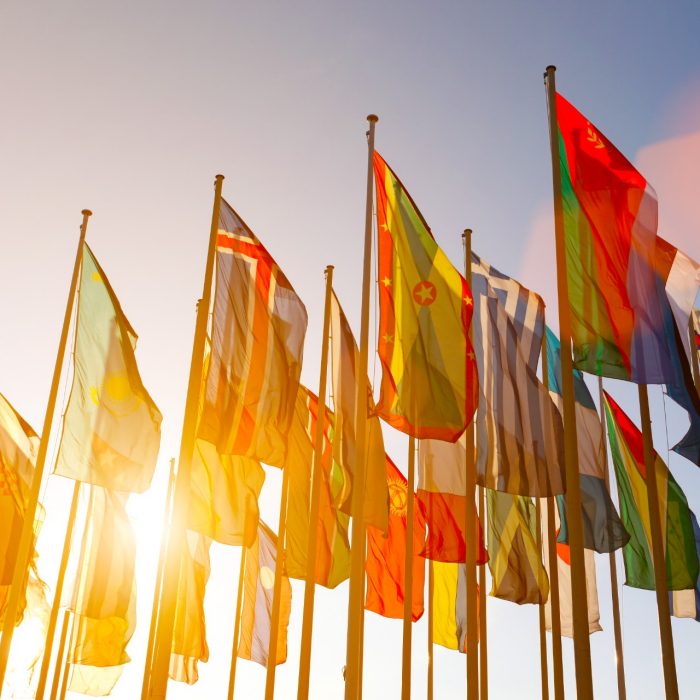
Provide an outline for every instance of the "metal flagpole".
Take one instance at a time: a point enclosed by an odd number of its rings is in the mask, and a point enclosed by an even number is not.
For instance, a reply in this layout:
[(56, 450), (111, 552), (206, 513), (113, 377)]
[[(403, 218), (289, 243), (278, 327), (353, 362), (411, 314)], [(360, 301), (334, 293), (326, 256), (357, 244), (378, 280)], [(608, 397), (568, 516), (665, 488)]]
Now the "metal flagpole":
[(4, 619), (0, 641), (0, 695), (2, 690), (20, 599), (25, 587), (25, 580), (30, 563), (34, 537), (34, 523), (42, 479), (46, 461), (49, 440), (69, 330), (82, 256), (83, 246), (87, 229), (88, 219), (93, 212), (84, 208), (78, 244), (54, 369), (47, 407), (30, 490), (27, 498), (11, 587), (4, 613)]
[(405, 583), (403, 617), (402, 673), (402, 690), (401, 694), (402, 700), (410, 700), (411, 696), (412, 624), (413, 582), (413, 541), (414, 525), (413, 521), (414, 507), (415, 461), (416, 441), (412, 434), (408, 441), (408, 462), (406, 514), (407, 522), (405, 556)]
[[(357, 700), (361, 697), (362, 677), (362, 646), (360, 638), (363, 631), (365, 572), (365, 539), (363, 487), (365, 482), (365, 468), (364, 459), (357, 459), (353, 477), (354, 485), (351, 504), (352, 526), (351, 555), (351, 570), (349, 592), (346, 661), (345, 700)], [(368, 160), (366, 200), (360, 342), (358, 366), (356, 370), (357, 383), (356, 404), (356, 455), (366, 455), (367, 391), (367, 379), (371, 269), (372, 218), (373, 208), (373, 166), (375, 125), (379, 118), (371, 113), (367, 118), (369, 124), (368, 133)]]
[(246, 547), (241, 547), (241, 556), (239, 568), (239, 575), (236, 604), (234, 624), (234, 632), (230, 670), (228, 692), (227, 700), (233, 700), (235, 685), (235, 679), (237, 663), (237, 654), (239, 643), (241, 612), (243, 590), (244, 586)]
[(679, 700), (669, 603), (664, 550), (662, 538), (656, 474), (656, 463), (653, 446), (647, 387), (644, 383), (638, 386), (644, 450), (644, 457), (651, 538), (657, 604), (666, 696), (667, 700)]
[(215, 192), (202, 295), (197, 305), (196, 321), (177, 473), (174, 488), (172, 525), (169, 538), (161, 592), (158, 607), (158, 617), (153, 662), (148, 693), (150, 698), (165, 699), (167, 691), (168, 675), (181, 556), (180, 555), (185, 533), (185, 524), (189, 495), (191, 468), (202, 378), (203, 365), (213, 274), (223, 175), (217, 175), (215, 179)]
[(50, 695), (51, 700), (55, 700), (57, 696), (60, 681), (65, 662), (64, 658), (67, 635), (71, 614), (70, 610), (65, 609), (60, 636), (56, 662)]
[(322, 463), (326, 404), (325, 399), (326, 395), (331, 297), (332, 293), (333, 265), (328, 265), (325, 270), (326, 282), (318, 401), (313, 464), (310, 485), (311, 489), (309, 513), (309, 522), (307, 552), (307, 566), (305, 586), (300, 658), (297, 700), (307, 700), (309, 693), (309, 685), (315, 591), (315, 581), (318, 531), (317, 524), (319, 516), (320, 490), (323, 477), (323, 467)]
[[(486, 564), (482, 564), (478, 566), (479, 586), (479, 656), (480, 666), (479, 673), (480, 695), (480, 700), (488, 700), (488, 656), (487, 633), (487, 607), (486, 584)], [(486, 522), (485, 499), (485, 488), (479, 485), (478, 489), (479, 505), (478, 509), (479, 513), (479, 519), (483, 529)]]
[[(541, 687), (542, 700), (549, 700), (549, 682), (548, 669), (547, 648), (545, 622), (545, 601), (538, 606), (540, 649)], [(542, 550), (541, 508), (540, 498), (535, 498), (536, 528), (536, 539), (537, 549), (541, 556)]]
[(427, 561), (428, 565), (428, 664), (427, 687), (427, 700), (433, 700), (434, 661), (433, 652), (433, 606), (434, 584), (434, 579), (433, 562), (429, 558)]
[(555, 67), (550, 65), (546, 68), (545, 79), (548, 100), (550, 140), (552, 162), (559, 318), (560, 332), (563, 406), (564, 446), (567, 490), (566, 494), (567, 520), (571, 561), (571, 572), (574, 649), (577, 695), (581, 698), (593, 698), (593, 691), (588, 620), (582, 516), (580, 491), (572, 359), (571, 354), (571, 322), (569, 314), (568, 284), (563, 211), (558, 129), (556, 113)]

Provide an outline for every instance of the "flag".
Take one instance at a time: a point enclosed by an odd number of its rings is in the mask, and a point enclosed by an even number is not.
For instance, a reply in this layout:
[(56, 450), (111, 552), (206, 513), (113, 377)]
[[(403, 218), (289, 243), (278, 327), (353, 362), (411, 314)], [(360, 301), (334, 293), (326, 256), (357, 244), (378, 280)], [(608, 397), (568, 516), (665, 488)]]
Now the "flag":
[(468, 285), (437, 244), (429, 228), (407, 191), (379, 154), (374, 152), (374, 165), (377, 199), (379, 288), (379, 312), (378, 353), (383, 367), (378, 414), (392, 426), (417, 438), (432, 438), (455, 441), (472, 419), (478, 398), (478, 379), (473, 349), (468, 334), (474, 301)]
[(562, 420), (551, 398), (536, 373), (544, 325), (544, 303), (540, 297), (472, 254), (472, 289), (475, 301), (474, 336), (480, 380), (480, 404), (477, 416), (477, 480), (480, 485), (495, 490), (526, 496), (548, 496), (563, 493), (565, 486)]
[[(638, 588), (655, 590), (655, 581), (652, 554), (650, 521), (642, 434), (628, 417), (609, 395), (605, 392), (605, 409), (609, 432), (609, 441), (617, 478), (622, 520), (631, 537), (630, 541), (623, 549), (627, 585)], [(666, 568), (668, 590), (695, 589), (700, 568), (689, 507), (685, 495), (660, 457), (654, 452), (654, 468), (658, 494), (662, 538)]]
[(83, 247), (74, 352), (74, 369), (72, 386), (64, 419), (55, 473), (75, 480), (118, 491), (143, 492), (150, 486), (160, 443), (161, 414), (142, 383), (134, 355), (137, 336), (125, 316), (104, 272), (86, 242)]
[(204, 610), (205, 591), (210, 572), (210, 551), (211, 539), (197, 532), (186, 530), (180, 562), (180, 567), (176, 600), (171, 651), (169, 666), (169, 678), (192, 685), (198, 681), (198, 662), (208, 662), (209, 652), (206, 640), (206, 628)]
[[(334, 457), (342, 469), (345, 484), (336, 497), (339, 505), (346, 514), (351, 514), (353, 476), (358, 458), (356, 447), (357, 421), (356, 399), (359, 380), (356, 371), (359, 361), (359, 351), (348, 322), (334, 292), (331, 298), (330, 320), (331, 330), (332, 380), (335, 413), (335, 436)], [(371, 387), (367, 378), (367, 407), (365, 473), (363, 521), (386, 532), (388, 513), (388, 495), (383, 440), (380, 422), (374, 412)]]
[(519, 604), (542, 604), (547, 600), (549, 592), (549, 581), (542, 562), (540, 553), (536, 540), (536, 527), (534, 506), (531, 499), (487, 489), (489, 569), (492, 577), (492, 587), (490, 595)]
[[(674, 617), (685, 618), (690, 618), (700, 622), (700, 577), (694, 589), (689, 589), (677, 591), (669, 591), (669, 600), (671, 613)], [(690, 515), (693, 528), (696, 550), (700, 559), (700, 528), (694, 513), (690, 510)]]
[[(467, 502), (465, 474), (466, 464), (466, 434), (462, 434), (456, 443), (428, 439), (419, 441), (418, 487), (416, 497), (425, 515), (427, 526), (427, 539), (421, 555), (432, 560), (446, 562), (465, 562), (466, 554), (466, 506)], [(475, 512), (477, 538), (476, 546), (476, 562), (483, 565), (489, 558), (484, 545), (481, 525)]]
[[(277, 556), (277, 536), (260, 520), (257, 542), (245, 551), (244, 599), (241, 620), (240, 638), (238, 656), (259, 663), (267, 668), (275, 571)], [(285, 663), (287, 655), (287, 629), (291, 612), (292, 592), (288, 577), (283, 573), (281, 580), (279, 630), (276, 664)]]
[[(367, 526), (367, 552), (365, 566), (367, 581), (365, 608), (384, 617), (402, 619), (404, 614), (406, 566), (408, 485), (406, 479), (387, 455), (386, 460), (386, 472), (389, 489), (390, 511), (387, 534), (371, 526)], [(425, 560), (420, 554), (425, 542), (425, 519), (419, 503), (414, 500), (412, 559), (413, 563), (412, 604), (412, 620), (416, 621), (422, 616), (424, 608), (424, 590)]]
[[(289, 578), (306, 580), (311, 481), (316, 429), (318, 417), (318, 398), (305, 387), (299, 386), (294, 416), (290, 430), (285, 467), (288, 473), (289, 489), (286, 519), (286, 567)], [(350, 576), (350, 549), (348, 537), (349, 516), (337, 509), (335, 505), (335, 498), (344, 485), (340, 468), (333, 458), (333, 414), (326, 408), (325, 414), (322, 453), (321, 476), (319, 487), (319, 515), (317, 523), (317, 542), (315, 576), (316, 583), (332, 589)]]
[[(429, 565), (433, 570), (432, 626), (433, 630), (433, 642), (447, 648), (466, 653), (467, 649), (466, 581), (466, 565), (459, 563), (448, 563), (430, 560)], [(476, 585), (477, 614), (479, 610), (478, 602), (479, 589)], [(477, 621), (477, 632), (480, 627)]]
[[(601, 422), (593, 400), (580, 371), (574, 369), (574, 384), (578, 458), (582, 513), (584, 547), (602, 553), (611, 552), (624, 546), (630, 538), (621, 521), (611, 498), (605, 477), (605, 448)], [(563, 399), (560, 342), (547, 326), (546, 331), (546, 342), (548, 381), (550, 392), (563, 417)], [(568, 544), (568, 531), (562, 526), (558, 540)]]
[(203, 410), (198, 430), (199, 437), (215, 445), (219, 454), (247, 456), (273, 466), (283, 467), (288, 431), (292, 419), (302, 363), (303, 345), (307, 324), (306, 309), (282, 271), (254, 234), (226, 201), (221, 199), (216, 246), (216, 279), (212, 323), (212, 352), (206, 379)]
[[(558, 581), (561, 634), (568, 637), (573, 638), (574, 634), (573, 625), (573, 608), (571, 582), (571, 562), (569, 545), (557, 541), (556, 546)], [(589, 549), (584, 549), (584, 563), (587, 603), (589, 634), (602, 630), (599, 611), (594, 553)], [(555, 537), (562, 526), (561, 514), (565, 515), (565, 499), (561, 496), (556, 497), (557, 507), (555, 511)], [(545, 602), (545, 628), (551, 632), (552, 626), (551, 596)], [(551, 581), (549, 550), (548, 546), (543, 546), (543, 560), (548, 577)], [(549, 539), (547, 517), (541, 518), (542, 538), (543, 543), (547, 543)], [(545, 513), (548, 506), (547, 500), (541, 499), (542, 512)]]

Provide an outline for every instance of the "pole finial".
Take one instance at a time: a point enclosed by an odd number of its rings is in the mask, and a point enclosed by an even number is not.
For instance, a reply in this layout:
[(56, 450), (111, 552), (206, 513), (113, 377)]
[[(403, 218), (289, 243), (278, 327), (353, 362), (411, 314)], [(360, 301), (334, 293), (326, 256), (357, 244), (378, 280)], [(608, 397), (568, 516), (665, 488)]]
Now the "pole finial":
[(87, 217), (91, 216), (93, 212), (91, 210), (87, 209), (83, 209), (80, 213), (84, 215), (82, 216), (87, 216)]
[(217, 174), (215, 177), (215, 181), (223, 181), (224, 179), (224, 175), (220, 174)]
[(333, 270), (334, 270), (334, 265), (330, 264), (326, 266), (325, 271), (327, 273)]
[(373, 114), (369, 114), (367, 117), (367, 120), (371, 123), (376, 123), (378, 120), (379, 119), (377, 115)]
[(463, 239), (467, 237), (467, 236), (471, 236), (473, 232), (471, 228), (465, 228), (463, 232), (462, 237)]

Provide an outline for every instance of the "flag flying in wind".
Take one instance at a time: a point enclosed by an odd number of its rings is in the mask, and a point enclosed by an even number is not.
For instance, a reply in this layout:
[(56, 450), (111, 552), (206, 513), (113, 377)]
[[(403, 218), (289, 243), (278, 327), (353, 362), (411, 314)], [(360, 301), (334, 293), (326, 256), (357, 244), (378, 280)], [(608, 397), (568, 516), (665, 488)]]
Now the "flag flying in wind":
[(307, 324), (306, 309), (280, 268), (250, 229), (223, 198), (220, 209), (216, 247), (216, 280), (211, 333), (212, 351), (207, 374), (203, 409), (198, 431), (199, 437), (215, 445), (219, 454), (247, 456), (273, 466), (283, 467), (288, 432), (293, 414), (302, 362), (303, 345)]
[(83, 247), (74, 354), (74, 371), (71, 391), (65, 415), (55, 473), (79, 481), (118, 491), (143, 492), (149, 487), (155, 466), (160, 443), (160, 427), (162, 416), (143, 385), (134, 356), (137, 336), (125, 316), (104, 272), (86, 242)]
[[(316, 430), (318, 415), (318, 397), (304, 387), (300, 386), (296, 402), (295, 413), (289, 433), (289, 439), (285, 467), (289, 481), (289, 492), (286, 519), (286, 561), (287, 573), (290, 578), (305, 579), (307, 571), (307, 555), (310, 511), (310, 494)], [(336, 496), (344, 484), (340, 468), (333, 458), (333, 415), (326, 407), (322, 450), (321, 477), (319, 487), (319, 514), (317, 524), (317, 544), (315, 574), (316, 583), (332, 589), (350, 576), (350, 550), (348, 536), (349, 516), (336, 508)]]
[[(674, 617), (685, 618), (690, 618), (700, 622), (700, 577), (694, 589), (689, 589), (677, 591), (669, 591), (669, 600), (671, 613)], [(700, 559), (700, 527), (694, 513), (690, 510), (690, 515), (692, 523), (695, 541), (696, 551)]]
[[(439, 440), (419, 440), (418, 488), (415, 499), (421, 504), (427, 523), (427, 539), (421, 555), (432, 560), (446, 562), (465, 562), (466, 558), (466, 471), (466, 435), (462, 434), (457, 442), (451, 443)], [(488, 555), (484, 546), (482, 528), (475, 512), (477, 539), (475, 544), (477, 564), (484, 564), (488, 559)]]
[[(605, 392), (605, 409), (609, 432), (609, 441), (617, 478), (622, 520), (631, 537), (630, 541), (623, 549), (627, 585), (638, 588), (655, 590), (655, 582), (652, 554), (650, 520), (642, 433), (609, 395)], [(690, 511), (685, 495), (658, 454), (654, 453), (654, 469), (657, 485), (663, 546), (665, 555), (667, 583), (669, 590), (695, 589), (700, 570)]]
[[(433, 628), (433, 642), (447, 648), (465, 653), (467, 649), (466, 588), (466, 565), (459, 563), (448, 563), (431, 560), (428, 564), (433, 570), (432, 624)], [(479, 595), (479, 589), (476, 585), (477, 615), (479, 611), (478, 601)]]
[(541, 604), (547, 601), (549, 590), (549, 583), (536, 541), (535, 508), (530, 498), (516, 496), (487, 489), (487, 496), (489, 568), (492, 576), (492, 587), (490, 595), (519, 604)]
[(464, 277), (457, 271), (437, 244), (428, 226), (405, 188), (379, 154), (374, 152), (374, 165), (377, 199), (379, 288), (379, 318), (378, 353), (383, 367), (380, 398), (377, 413), (392, 426), (417, 438), (432, 438), (455, 441), (472, 419), (478, 398), (478, 380), (474, 354), (468, 335), (474, 301)]
[[(359, 380), (355, 374), (359, 359), (359, 351), (348, 322), (334, 292), (331, 298), (330, 320), (331, 330), (332, 384), (335, 410), (334, 447), (334, 459), (342, 468), (344, 485), (336, 495), (338, 506), (350, 516), (353, 476), (358, 458), (356, 446), (357, 422), (356, 397)], [(388, 494), (383, 439), (380, 421), (374, 413), (371, 386), (367, 378), (367, 395), (366, 450), (363, 518), (364, 522), (386, 532), (388, 513)]]
[(539, 296), (496, 270), (472, 253), (472, 289), (475, 301), (474, 334), (480, 381), (480, 405), (477, 417), (477, 482), (486, 488), (526, 496), (550, 496), (563, 493), (565, 488), (562, 420), (556, 407), (536, 372), (544, 325), (544, 303)]
[[(611, 552), (624, 546), (630, 538), (621, 521), (610, 496), (605, 477), (605, 448), (601, 422), (593, 400), (580, 371), (574, 369), (574, 384), (578, 458), (583, 524), (584, 547), (602, 553)], [(546, 331), (546, 343), (549, 391), (563, 416), (561, 371), (561, 354), (559, 340), (547, 326)], [(568, 529), (563, 525), (558, 536), (559, 542), (568, 543)]]
[[(407, 519), (408, 485), (406, 479), (387, 455), (386, 460), (386, 474), (389, 487), (390, 511), (387, 534), (371, 526), (367, 526), (367, 552), (365, 566), (367, 581), (365, 604), (366, 609), (389, 618), (402, 619), (406, 592), (405, 584), (406, 572), (405, 560), (407, 544)], [(424, 591), (425, 559), (419, 555), (425, 543), (425, 519), (419, 503), (414, 501), (412, 558), (413, 564), (412, 607), (412, 618), (414, 622), (422, 616), (424, 609)]]

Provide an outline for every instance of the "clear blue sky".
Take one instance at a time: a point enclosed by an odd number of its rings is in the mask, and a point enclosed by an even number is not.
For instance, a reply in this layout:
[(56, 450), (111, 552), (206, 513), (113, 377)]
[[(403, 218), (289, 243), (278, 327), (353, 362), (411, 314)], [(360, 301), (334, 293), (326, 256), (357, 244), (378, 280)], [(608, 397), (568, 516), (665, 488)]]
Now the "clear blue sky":
[[(153, 533), (168, 457), (177, 454), (194, 320), (194, 304), (200, 293), (215, 173), (225, 173), (224, 192), (282, 266), (310, 311), (302, 381), (317, 387), (324, 265), (334, 263), (337, 294), (358, 331), (366, 161), (364, 115), (378, 113), (377, 146), (410, 190), (442, 246), (456, 263), (460, 260), (460, 233), (466, 225), (475, 229), (474, 245), (487, 261), (544, 294), (554, 317), (550, 163), (542, 71), (555, 62), (559, 88), (630, 157), (646, 165), (644, 175), (658, 188), (663, 234), (700, 260), (696, 187), (700, 145), (700, 53), (697, 49), (698, 2), (329, 2), (123, 2), (5, 2), (0, 10), (0, 73), (4, 99), (0, 119), (0, 292), (4, 340), (0, 346), (0, 389), (35, 427), (41, 428), (82, 208), (94, 209), (88, 237), (140, 337), (138, 355), (144, 379), (164, 415), (162, 452), (151, 507), (132, 503), (140, 538), (141, 623), (132, 647), (134, 661), (115, 697), (134, 698), (151, 590)], [(489, 637), (491, 698), (539, 698), (537, 610), (489, 599)], [(238, 550), (215, 547), (207, 605), (211, 661), (201, 666), (201, 684), (190, 689), (171, 685), (172, 698), (221, 697), (227, 675)], [(626, 589), (622, 596), (629, 698), (652, 700), (663, 694), (654, 594)], [(312, 674), (312, 698), (340, 697), (344, 656), (347, 584), (333, 591), (319, 590)], [(365, 672), (365, 699), (399, 697), (401, 624), (368, 615)], [(608, 560), (597, 558), (603, 632), (591, 638), (597, 697), (615, 696)], [(700, 683), (700, 624), (674, 621), (681, 697), (692, 697)], [(278, 698), (295, 697), (303, 586), (295, 584), (289, 662), (278, 669)], [(462, 696), (465, 657), (439, 649), (436, 653), (436, 699)], [(414, 697), (424, 697), (427, 627), (423, 620), (414, 627)], [(700, 471), (672, 456), (670, 465), (696, 510), (700, 510)], [(265, 679), (262, 667), (240, 662), (240, 698), (258, 697)], [(276, 528), (279, 475), (270, 470), (262, 501), (264, 517)], [(663, 405), (659, 389), (651, 389), (657, 450), (666, 455)], [(66, 484), (49, 484), (46, 497), (59, 530)], [(611, 390), (636, 419), (634, 392), (611, 382)], [(405, 466), (405, 440), (392, 434), (386, 440), (397, 463)], [(685, 417), (668, 406), (671, 438), (681, 433)], [(573, 657), (566, 641), (567, 682), (573, 695)]]

